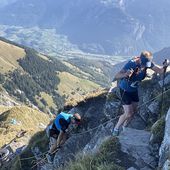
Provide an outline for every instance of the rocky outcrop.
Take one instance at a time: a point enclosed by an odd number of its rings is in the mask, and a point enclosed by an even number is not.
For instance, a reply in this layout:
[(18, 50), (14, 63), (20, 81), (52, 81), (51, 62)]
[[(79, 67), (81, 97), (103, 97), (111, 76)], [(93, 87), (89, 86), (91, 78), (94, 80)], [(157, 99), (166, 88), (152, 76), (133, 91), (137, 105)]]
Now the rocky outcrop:
[(159, 163), (159, 167), (164, 167), (164, 168), (170, 165), (169, 162), (170, 164), (170, 109), (169, 109), (167, 114), (166, 117), (165, 122), (166, 120), (165, 129), (164, 138), (159, 151), (159, 157), (160, 155)]
[(149, 111), (154, 115), (157, 116), (159, 112), (160, 107), (159, 106), (159, 102), (157, 101), (153, 101), (148, 107)]
[(95, 133), (88, 144), (84, 147), (83, 152), (83, 153), (88, 154), (92, 154), (97, 152), (101, 144), (105, 141), (110, 137), (112, 136), (111, 130), (113, 127), (113, 123), (109, 122), (111, 123), (109, 123), (105, 126), (101, 125)]

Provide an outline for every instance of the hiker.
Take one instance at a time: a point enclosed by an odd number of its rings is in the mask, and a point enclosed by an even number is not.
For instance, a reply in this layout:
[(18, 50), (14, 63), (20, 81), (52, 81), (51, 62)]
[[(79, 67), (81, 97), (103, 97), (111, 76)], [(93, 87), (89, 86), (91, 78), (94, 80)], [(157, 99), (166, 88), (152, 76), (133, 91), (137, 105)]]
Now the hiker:
[(122, 126), (123, 130), (128, 124), (137, 110), (139, 100), (138, 93), (138, 88), (139, 82), (140, 82), (146, 77), (146, 73), (147, 69), (151, 69), (155, 72), (161, 74), (164, 72), (164, 68), (168, 66), (169, 62), (164, 62), (163, 67), (161, 67), (157, 65), (152, 62), (153, 57), (151, 52), (147, 51), (143, 51), (139, 57), (135, 57), (128, 62), (128, 63), (124, 65), (123, 69), (116, 74), (114, 80), (120, 80), (118, 85), (120, 89), (120, 93), (121, 95), (124, 113), (120, 117), (117, 123), (112, 132), (113, 136), (117, 136), (119, 135), (120, 127)]
[(54, 121), (49, 127), (50, 146), (50, 149), (47, 155), (47, 158), (50, 163), (51, 163), (52, 158), (51, 156), (64, 144), (67, 139), (67, 134), (70, 123), (71, 124), (75, 126), (77, 126), (79, 125), (81, 120), (81, 116), (78, 113), (70, 114), (64, 112), (60, 112), (62, 113), (58, 114)]

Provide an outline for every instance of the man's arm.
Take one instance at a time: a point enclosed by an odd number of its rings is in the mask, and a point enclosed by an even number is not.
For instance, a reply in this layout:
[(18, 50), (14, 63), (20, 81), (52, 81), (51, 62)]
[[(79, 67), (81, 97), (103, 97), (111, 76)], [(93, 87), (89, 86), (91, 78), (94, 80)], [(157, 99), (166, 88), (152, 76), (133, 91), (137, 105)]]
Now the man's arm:
[(157, 65), (154, 65), (151, 69), (155, 72), (159, 74), (162, 74), (164, 71), (164, 67), (161, 67)]
[(151, 69), (157, 73), (161, 74), (165, 72), (163, 71), (166, 71), (167, 66), (168, 67), (170, 63), (168, 59), (165, 59), (164, 63), (163, 61), (163, 65), (161, 68), (159, 65), (155, 65), (154, 63), (154, 65)]
[(52, 154), (55, 152), (60, 145), (62, 141), (62, 139), (63, 139), (65, 134), (64, 133), (61, 129), (60, 132), (56, 142), (51, 146), (49, 153)]
[(130, 70), (126, 71), (123, 69), (117, 73), (114, 78), (114, 80), (119, 80), (120, 79), (129, 77), (133, 74), (133, 70)]
[(134, 71), (136, 65), (135, 64), (131, 59), (129, 62), (125, 64), (123, 68), (120, 70), (122, 71), (120, 71), (115, 75), (114, 80), (118, 80), (123, 78), (127, 78), (131, 77)]
[(66, 140), (66, 135), (67, 137), (66, 131), (69, 125), (69, 124), (65, 119), (61, 118), (59, 121), (61, 128), (59, 135), (57, 139), (57, 146), (61, 146), (63, 143), (64, 145), (64, 143)]

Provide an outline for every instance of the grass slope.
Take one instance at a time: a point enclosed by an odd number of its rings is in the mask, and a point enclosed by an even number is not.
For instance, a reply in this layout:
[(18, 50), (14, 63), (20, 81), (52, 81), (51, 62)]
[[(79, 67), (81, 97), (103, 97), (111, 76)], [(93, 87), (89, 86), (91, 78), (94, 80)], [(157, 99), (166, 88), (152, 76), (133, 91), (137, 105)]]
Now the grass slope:
[(21, 48), (11, 44), (9, 44), (0, 40), (0, 71), (1, 73), (5, 73), (9, 71), (13, 70), (19, 67), (19, 65), (17, 61), (18, 59), (22, 58), (26, 55), (24, 49)]
[(75, 101), (75, 102), (78, 101), (83, 100), (86, 94), (89, 92), (93, 91), (95, 89), (101, 89), (101, 86), (91, 81), (81, 78), (79, 78), (67, 72), (60, 72), (58, 76), (59, 76), (60, 80), (60, 82), (57, 88), (59, 93), (62, 97), (64, 94), (68, 102), (76, 100)]
[(48, 115), (44, 114), (44, 113), (25, 106), (17, 106), (9, 108), (9, 107), (0, 106), (0, 112), (1, 110), (0, 119), (0, 139), (1, 137), (0, 143), (0, 147), (9, 142), (15, 137), (17, 133), (21, 131), (21, 129), (27, 131), (27, 136), (30, 137), (37, 132), (42, 130), (42, 125), (46, 125), (49, 123), (49, 119)]
[(99, 170), (122, 170), (126, 169), (121, 165), (123, 164), (121, 158), (122, 157), (121, 155), (122, 153), (120, 149), (120, 143), (119, 143), (117, 138), (110, 138), (102, 144), (98, 152), (92, 155), (87, 155), (83, 156), (78, 154), (75, 160), (76, 161), (71, 161), (69, 162), (67, 167), (61, 168), (60, 170)]
[[(2, 86), (11, 96), (15, 96), (16, 99), (27, 104), (31, 103), (30, 102), (39, 107), (43, 112), (47, 112), (49, 109), (53, 112), (57, 110), (67, 103), (71, 101), (72, 103), (76, 103), (84, 99), (84, 95), (101, 87), (95, 79), (99, 76), (101, 81), (104, 81), (103, 74), (98, 73), (95, 68), (90, 65), (88, 68), (89, 73), (85, 68), (85, 72), (82, 68), (78, 68), (77, 66), (66, 61), (61, 61), (57, 59), (42, 55), (38, 53), (34, 50), (26, 47), (20, 46), (14, 43), (6, 41), (0, 39), (0, 82)], [(81, 67), (86, 67), (85, 63), (89, 64), (89, 62), (85, 62)]]

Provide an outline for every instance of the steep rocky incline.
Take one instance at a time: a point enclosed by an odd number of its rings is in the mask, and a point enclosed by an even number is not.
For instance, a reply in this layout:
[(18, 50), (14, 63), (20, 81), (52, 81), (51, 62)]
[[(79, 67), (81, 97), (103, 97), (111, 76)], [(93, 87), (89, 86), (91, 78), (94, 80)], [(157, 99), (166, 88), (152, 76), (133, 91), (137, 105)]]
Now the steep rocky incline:
[[(149, 79), (144, 81), (141, 86), (140, 91), (141, 98), (140, 99), (140, 104), (139, 111), (126, 129), (120, 133), (120, 135), (118, 138), (121, 145), (121, 152), (124, 153), (122, 157), (117, 158), (119, 163), (125, 168), (131, 170), (131, 169), (150, 170), (155, 169), (158, 165), (158, 149), (155, 148), (156, 145), (151, 143), (151, 137), (153, 132), (149, 130), (152, 125), (156, 120), (159, 116), (161, 110), (160, 107), (161, 101), (160, 84), (158, 82), (161, 78), (153, 76), (153, 79)], [(88, 100), (84, 103), (81, 103), (69, 112), (78, 111), (82, 116), (84, 121), (81, 128), (78, 132), (70, 137), (60, 151), (57, 152), (54, 159), (53, 165), (47, 164), (41, 167), (42, 170), (55, 170), (59, 167), (64, 164), (71, 159), (75, 159), (75, 154), (80, 152), (82, 154), (87, 155), (96, 153), (99, 149), (102, 143), (112, 136), (111, 131), (116, 121), (118, 116), (122, 113), (122, 109), (119, 109), (120, 101), (116, 95), (117, 91), (117, 88), (115, 88), (115, 93), (107, 95), (105, 94)], [(166, 78), (167, 81), (165, 89), (163, 111), (165, 115), (165, 113), (169, 107), (169, 97), (168, 99), (170, 81), (168, 80), (169, 74)], [(164, 136), (166, 141), (167, 141), (168, 134)], [(132, 162), (129, 164), (125, 163), (125, 158), (127, 162)], [(165, 144), (160, 148), (165, 148)], [(160, 161), (163, 159), (161, 155)], [(168, 122), (166, 126), (168, 129)], [(169, 132), (167, 129), (166, 134)], [(145, 93), (141, 93), (145, 91)], [(166, 165), (168, 161), (167, 159)]]

